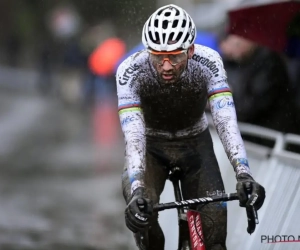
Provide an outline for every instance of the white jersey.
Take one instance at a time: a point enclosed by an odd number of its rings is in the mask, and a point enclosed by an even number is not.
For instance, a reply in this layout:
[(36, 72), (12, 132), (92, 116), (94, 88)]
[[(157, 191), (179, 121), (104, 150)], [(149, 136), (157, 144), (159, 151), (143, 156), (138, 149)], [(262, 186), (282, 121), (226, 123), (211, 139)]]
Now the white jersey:
[(126, 157), (129, 177), (132, 184), (132, 191), (143, 184), (140, 178), (135, 178), (142, 174), (145, 168), (145, 154), (146, 136), (155, 136), (171, 139), (175, 138), (192, 137), (207, 129), (208, 125), (204, 107), (209, 103), (214, 124), (229, 159), (237, 174), (245, 172), (250, 174), (245, 150), (238, 126), (234, 104), (231, 92), (227, 82), (227, 77), (224, 69), (222, 60), (217, 52), (205, 46), (195, 45), (194, 55), (189, 61), (177, 84), (161, 84), (158, 80), (157, 74), (149, 59), (149, 53), (145, 50), (138, 52), (127, 58), (118, 68), (116, 78), (120, 121), (126, 142)]

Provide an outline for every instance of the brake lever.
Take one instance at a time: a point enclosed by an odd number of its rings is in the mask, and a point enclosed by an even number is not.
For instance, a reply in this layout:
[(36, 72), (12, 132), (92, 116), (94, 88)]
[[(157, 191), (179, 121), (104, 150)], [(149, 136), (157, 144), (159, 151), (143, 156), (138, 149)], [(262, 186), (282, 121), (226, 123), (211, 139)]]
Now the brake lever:
[(252, 199), (249, 205), (246, 206), (246, 211), (248, 222), (247, 232), (251, 235), (255, 230), (256, 226), (256, 224), (259, 224), (258, 216), (257, 211), (254, 206), (255, 201), (256, 201), (258, 196), (257, 194), (253, 195), (250, 195), (251, 190), (250, 187), (247, 187), (248, 194), (248, 198), (252, 197)]
[(257, 223), (258, 225), (258, 218), (256, 208), (255, 210), (254, 206), (248, 206), (247, 208), (246, 206), (246, 211), (248, 222), (247, 232), (251, 235), (255, 230), (256, 226)]
[[(148, 228), (145, 228), (145, 231), (141, 232), (138, 233), (138, 237), (140, 238), (139, 248), (142, 250), (146, 250), (148, 247), (149, 243)], [(140, 211), (144, 213), (148, 208), (146, 200), (142, 198), (138, 198), (140, 199), (137, 199), (137, 204), (140, 210)]]

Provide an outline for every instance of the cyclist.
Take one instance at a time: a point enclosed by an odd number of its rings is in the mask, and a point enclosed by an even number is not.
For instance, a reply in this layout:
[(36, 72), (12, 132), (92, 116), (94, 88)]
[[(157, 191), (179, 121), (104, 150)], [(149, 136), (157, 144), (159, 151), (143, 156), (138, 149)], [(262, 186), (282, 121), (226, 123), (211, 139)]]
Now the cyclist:
[[(205, 196), (207, 192), (211, 193), (225, 190), (223, 182), (214, 151), (205, 110), (206, 105), (209, 100), (212, 117), (215, 127), (235, 172), (237, 180), (237, 189), (241, 206), (245, 207), (251, 198), (258, 196), (254, 204), (257, 210), (262, 206), (265, 196), (265, 189), (254, 180), (250, 171), (244, 146), (237, 123), (236, 114), (231, 92), (228, 85), (222, 61), (218, 53), (210, 48), (195, 44), (196, 30), (194, 22), (186, 11), (179, 7), (171, 4), (157, 9), (144, 24), (142, 35), (142, 41), (146, 49), (138, 52), (124, 60), (118, 68), (116, 77), (120, 120), (125, 139), (126, 146), (124, 171), (122, 177), (123, 194), (126, 201), (125, 219), (127, 227), (134, 233), (138, 248), (142, 249), (140, 238), (136, 235), (147, 228), (149, 237), (149, 249), (159, 250), (164, 249), (164, 236), (158, 222), (158, 214), (151, 211), (152, 204), (157, 203), (162, 192), (171, 166), (176, 165), (180, 167), (182, 171), (181, 182), (183, 198), (188, 199)], [(211, 230), (211, 221), (207, 216), (203, 216), (202, 221), (204, 236), (213, 233), (205, 243), (207, 249), (226, 249), (227, 208), (218, 204), (211, 204), (204, 207), (202, 211), (214, 220), (214, 231)], [(252, 196), (248, 199), (248, 187), (250, 187)]]

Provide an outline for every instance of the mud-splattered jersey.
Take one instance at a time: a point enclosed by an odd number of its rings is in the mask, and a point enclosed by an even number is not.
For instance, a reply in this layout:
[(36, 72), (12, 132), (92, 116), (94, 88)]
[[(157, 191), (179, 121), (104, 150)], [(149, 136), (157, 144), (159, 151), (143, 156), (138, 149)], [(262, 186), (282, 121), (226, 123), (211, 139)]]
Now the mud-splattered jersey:
[(148, 52), (143, 50), (134, 54), (126, 59), (118, 68), (116, 78), (120, 121), (125, 139), (128, 170), (132, 191), (143, 185), (143, 173), (145, 169), (145, 147), (147, 135), (168, 138), (192, 137), (205, 130), (208, 126), (205, 110), (207, 102), (209, 103), (214, 124), (229, 159), (237, 174), (246, 172), (250, 174), (245, 148), (238, 128), (234, 103), (227, 79), (222, 60), (217, 52), (205, 46), (195, 45), (195, 53), (188, 63), (178, 82), (174, 84), (163, 84), (159, 82), (156, 71), (150, 61)]

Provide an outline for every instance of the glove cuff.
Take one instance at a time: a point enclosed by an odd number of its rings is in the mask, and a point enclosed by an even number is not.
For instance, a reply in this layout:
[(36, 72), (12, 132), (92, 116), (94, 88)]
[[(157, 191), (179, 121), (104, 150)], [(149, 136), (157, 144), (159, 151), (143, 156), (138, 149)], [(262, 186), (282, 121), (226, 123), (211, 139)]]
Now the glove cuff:
[(134, 191), (140, 187), (144, 187), (144, 182), (140, 180), (134, 180), (131, 185), (131, 191), (132, 197), (134, 192)]
[(237, 181), (251, 180), (254, 181), (254, 177), (253, 179), (252, 175), (246, 173), (242, 173), (236, 176)]
[(145, 188), (143, 187), (139, 187), (137, 188), (133, 191), (133, 192), (131, 196), (132, 197), (136, 196), (145, 197)]
[(234, 169), (236, 173), (236, 176), (240, 176), (241, 175), (246, 174), (250, 176), (252, 176), (252, 174), (248, 165), (240, 164), (238, 165), (234, 168)]

